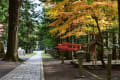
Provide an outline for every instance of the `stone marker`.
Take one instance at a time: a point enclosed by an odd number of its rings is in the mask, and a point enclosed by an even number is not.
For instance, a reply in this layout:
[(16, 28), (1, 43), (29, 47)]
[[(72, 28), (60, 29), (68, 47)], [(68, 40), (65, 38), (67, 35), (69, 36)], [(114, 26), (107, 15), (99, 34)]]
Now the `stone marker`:
[(20, 47), (18, 49), (18, 54), (19, 56), (24, 55), (25, 55), (25, 50)]

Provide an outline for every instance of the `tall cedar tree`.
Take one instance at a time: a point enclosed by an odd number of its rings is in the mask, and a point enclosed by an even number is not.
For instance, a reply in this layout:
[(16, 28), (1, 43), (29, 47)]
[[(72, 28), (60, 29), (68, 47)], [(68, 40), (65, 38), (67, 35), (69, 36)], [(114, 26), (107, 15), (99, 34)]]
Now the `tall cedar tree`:
[[(120, 48), (120, 0), (118, 0), (118, 11), (119, 21), (118, 19), (119, 23), (119, 50)], [(119, 51), (119, 59), (120, 57), (120, 49)]]
[(7, 52), (5, 56), (4, 60), (11, 61), (18, 61), (19, 59), (18, 60), (17, 47), (17, 39), (18, 25), (19, 11), (20, 5), (20, 1), (22, 0), (9, 0), (9, 19), (8, 34), (8, 45)]

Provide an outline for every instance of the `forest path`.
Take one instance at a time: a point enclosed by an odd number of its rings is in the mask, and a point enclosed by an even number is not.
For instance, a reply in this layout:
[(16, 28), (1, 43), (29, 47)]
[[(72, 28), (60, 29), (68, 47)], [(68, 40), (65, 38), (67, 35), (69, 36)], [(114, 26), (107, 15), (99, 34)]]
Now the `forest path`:
[(36, 55), (33, 56), (25, 62), (19, 66), (17, 67), (6, 75), (1, 78), (0, 80), (44, 80), (44, 76), (43, 69), (42, 59), (41, 55), (42, 51), (36, 51)]

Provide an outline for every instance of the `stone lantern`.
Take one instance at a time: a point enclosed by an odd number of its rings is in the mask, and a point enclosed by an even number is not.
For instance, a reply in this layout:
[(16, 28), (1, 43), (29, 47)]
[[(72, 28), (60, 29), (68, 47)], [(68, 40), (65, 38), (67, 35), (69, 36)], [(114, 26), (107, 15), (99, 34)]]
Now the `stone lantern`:
[(78, 63), (79, 63), (78, 66), (79, 74), (81, 78), (85, 77), (83, 75), (83, 60), (86, 53), (86, 51), (82, 50), (80, 50), (75, 53), (77, 53)]

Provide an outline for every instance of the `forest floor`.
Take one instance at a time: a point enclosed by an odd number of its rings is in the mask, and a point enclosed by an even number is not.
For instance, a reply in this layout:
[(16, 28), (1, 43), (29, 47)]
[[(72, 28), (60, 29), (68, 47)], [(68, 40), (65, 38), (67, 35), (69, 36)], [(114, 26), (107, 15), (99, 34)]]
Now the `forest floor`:
[[(70, 63), (70, 60), (66, 60), (64, 64), (63, 63), (62, 65), (60, 60), (58, 60), (51, 58), (45, 58), (44, 56), (43, 61), (44, 66), (43, 64), (44, 70), (45, 80), (98, 80), (98, 79), (92, 76), (86, 72), (85, 72), (82, 74), (86, 77), (82, 78), (79, 77), (78, 68), (74, 65)], [(84, 66), (84, 69), (88, 71), (97, 75), (102, 78), (106, 78), (107, 77), (107, 73), (106, 69), (104, 69), (100, 66), (91, 65), (87, 66)], [(110, 80), (120, 80), (120, 75), (119, 77), (120, 71), (120, 65), (115, 65), (114, 67), (113, 65), (112, 74), (112, 79)]]

